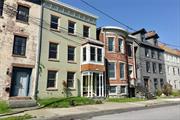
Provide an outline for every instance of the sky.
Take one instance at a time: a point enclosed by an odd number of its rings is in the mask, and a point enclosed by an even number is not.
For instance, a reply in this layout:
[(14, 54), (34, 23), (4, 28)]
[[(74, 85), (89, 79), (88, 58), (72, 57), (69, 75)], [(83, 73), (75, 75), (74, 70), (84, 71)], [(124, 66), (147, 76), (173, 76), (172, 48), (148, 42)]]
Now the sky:
[[(85, 1), (97, 8), (112, 16), (112, 17), (125, 24), (136, 30), (138, 30), (142, 28), (144, 28), (148, 31), (150, 31), (155, 30), (158, 34), (160, 36), (159, 40), (163, 42), (174, 46), (170, 46), (172, 47), (180, 49), (180, 0), (83, 0)], [(68, 4), (83, 10), (91, 13), (99, 17), (97, 21), (97, 27), (106, 26), (117, 26), (122, 27), (126, 29), (127, 28), (123, 26), (104, 15), (93, 9), (85, 4), (79, 0), (60, 0), (60, 1)]]

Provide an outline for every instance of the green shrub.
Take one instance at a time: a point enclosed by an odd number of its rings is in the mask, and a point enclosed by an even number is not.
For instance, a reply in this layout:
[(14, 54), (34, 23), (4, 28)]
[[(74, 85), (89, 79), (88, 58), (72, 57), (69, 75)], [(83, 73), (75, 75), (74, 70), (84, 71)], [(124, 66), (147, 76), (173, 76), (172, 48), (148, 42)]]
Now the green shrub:
[(180, 97), (180, 90), (176, 90), (178, 91), (172, 91), (172, 95), (176, 97)]
[(161, 91), (163, 90), (157, 89), (156, 94), (157, 96), (161, 96), (163, 92)]
[(0, 101), (0, 114), (5, 113), (10, 111), (9, 105), (4, 101)]
[(101, 104), (104, 103), (100, 100), (96, 100), (95, 104), (96, 103), (97, 104)]
[(164, 84), (164, 85), (162, 89), (162, 92), (167, 96), (171, 95), (172, 93), (172, 85), (168, 83)]

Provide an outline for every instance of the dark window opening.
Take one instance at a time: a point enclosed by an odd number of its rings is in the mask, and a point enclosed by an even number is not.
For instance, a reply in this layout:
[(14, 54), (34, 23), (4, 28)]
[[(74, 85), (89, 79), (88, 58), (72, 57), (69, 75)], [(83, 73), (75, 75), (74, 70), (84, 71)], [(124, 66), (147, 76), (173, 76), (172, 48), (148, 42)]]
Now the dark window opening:
[(75, 22), (73, 22), (69, 21), (68, 26), (68, 33), (74, 34), (75, 32)]
[(29, 18), (29, 8), (24, 6), (18, 5), (17, 13), (16, 18), (16, 19), (24, 22), (28, 22)]
[(2, 16), (3, 12), (4, 0), (0, 0), (0, 16)]
[(51, 15), (51, 22), (50, 27), (53, 29), (58, 29), (58, 23), (59, 17)]
[(90, 47), (90, 59), (91, 61), (95, 61), (95, 55), (96, 57), (95, 51), (95, 47)]
[(74, 88), (74, 77), (75, 73), (73, 72), (68, 72), (67, 75), (67, 87), (70, 88)]
[(69, 46), (68, 47), (68, 61), (74, 61), (75, 59), (75, 47)]
[(87, 26), (83, 26), (83, 37), (89, 37), (89, 27)]
[(47, 88), (52, 88), (56, 87), (56, 83), (57, 71), (48, 71), (48, 77), (47, 84)]
[(49, 46), (49, 59), (57, 59), (57, 54), (58, 44), (56, 43), (50, 43)]
[(13, 54), (16, 55), (25, 56), (26, 48), (26, 42), (27, 38), (26, 37), (16, 36), (14, 38)]

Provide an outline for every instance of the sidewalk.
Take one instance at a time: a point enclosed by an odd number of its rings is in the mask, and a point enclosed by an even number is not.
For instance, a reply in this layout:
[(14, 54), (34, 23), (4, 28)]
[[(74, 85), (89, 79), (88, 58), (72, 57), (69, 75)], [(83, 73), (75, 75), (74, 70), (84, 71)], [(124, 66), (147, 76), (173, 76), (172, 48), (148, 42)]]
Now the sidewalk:
[(53, 120), (55, 119), (66, 120), (70, 120), (71, 118), (75, 118), (77, 119), (82, 118), (102, 115), (116, 113), (124, 112), (128, 111), (145, 109), (150, 108), (157, 107), (161, 106), (174, 105), (180, 104), (180, 98), (173, 98), (171, 99), (161, 99), (151, 100), (139, 102), (120, 103), (112, 103), (108, 102), (104, 104), (92, 105), (80, 106), (68, 108), (47, 108), (28, 111), (14, 115), (13, 116), (28, 114), (37, 117), (33, 120), (42, 120), (49, 119)]

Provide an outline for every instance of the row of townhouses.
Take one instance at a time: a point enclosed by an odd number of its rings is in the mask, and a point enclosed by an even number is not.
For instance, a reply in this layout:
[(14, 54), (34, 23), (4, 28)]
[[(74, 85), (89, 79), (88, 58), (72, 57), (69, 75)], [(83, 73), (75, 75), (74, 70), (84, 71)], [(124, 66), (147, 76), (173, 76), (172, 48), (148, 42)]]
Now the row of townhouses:
[(0, 0), (0, 99), (8, 100), (15, 99), (30, 99), (68, 96), (97, 97), (121, 97), (125, 96), (134, 97), (138, 96), (144, 90), (153, 95), (156, 93), (156, 90), (161, 89), (165, 83), (170, 83), (174, 89), (180, 89), (180, 51), (171, 48), (158, 42), (159, 35), (154, 31), (148, 31), (142, 29), (132, 33), (122, 28), (114, 26), (106, 26), (97, 28), (96, 23), (98, 17), (92, 14), (55, 0), (47, 0), (43, 3), (39, 0)]

